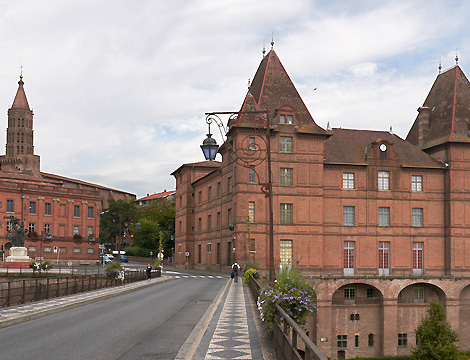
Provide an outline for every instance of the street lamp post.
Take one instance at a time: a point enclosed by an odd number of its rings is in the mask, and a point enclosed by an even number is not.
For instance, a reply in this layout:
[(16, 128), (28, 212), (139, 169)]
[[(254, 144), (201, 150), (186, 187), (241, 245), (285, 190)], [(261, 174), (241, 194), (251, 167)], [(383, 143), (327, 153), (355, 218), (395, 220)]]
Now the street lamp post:
[[(222, 121), (218, 115), (230, 115), (230, 121), (232, 121), (232, 127), (240, 119), (239, 115), (244, 115), (248, 114), (261, 115), (261, 119), (256, 121), (261, 123), (266, 132), (264, 140), (266, 144), (267, 180), (265, 183), (258, 181), (261, 186), (261, 190), (265, 195), (268, 200), (268, 213), (269, 253), (268, 263), (269, 271), (269, 282), (274, 285), (275, 274), (274, 267), (274, 250), (273, 227), (273, 209), (272, 186), (271, 161), (271, 130), (269, 116), (269, 110), (262, 111), (223, 112), (218, 112), (206, 113), (206, 120), (209, 130), (206, 138), (201, 146), (203, 152), (206, 160), (213, 161), (215, 158), (219, 147), (218, 146), (210, 131), (210, 126), (213, 121), (217, 124), (223, 138), (227, 136), (228, 131), (225, 127)], [(244, 159), (238, 155), (238, 149), (234, 151), (229, 142), (227, 142), (230, 156), (234, 158), (236, 162), (245, 167), (250, 168), (250, 163), (246, 158)], [(261, 150), (253, 144), (249, 144), (248, 151), (251, 153)], [(261, 157), (256, 158), (256, 165), (258, 165), (265, 160)], [(242, 151), (246, 152), (246, 148)]]

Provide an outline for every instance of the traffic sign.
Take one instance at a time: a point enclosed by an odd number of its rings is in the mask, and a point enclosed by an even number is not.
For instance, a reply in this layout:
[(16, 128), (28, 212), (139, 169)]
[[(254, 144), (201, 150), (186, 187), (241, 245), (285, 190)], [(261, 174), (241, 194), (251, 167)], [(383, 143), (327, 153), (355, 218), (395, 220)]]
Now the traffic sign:
[(188, 252), (186, 252), (186, 257), (189, 257), (190, 253)]

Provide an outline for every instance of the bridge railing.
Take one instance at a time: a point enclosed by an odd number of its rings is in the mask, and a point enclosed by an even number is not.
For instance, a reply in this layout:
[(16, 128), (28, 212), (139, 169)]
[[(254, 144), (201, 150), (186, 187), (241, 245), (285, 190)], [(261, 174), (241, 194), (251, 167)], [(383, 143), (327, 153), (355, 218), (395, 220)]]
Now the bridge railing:
[[(307, 335), (305, 331), (276, 303), (276, 314), (271, 337), (276, 354), (276, 359), (279, 360), (291, 359), (306, 360), (327, 360), (328, 358), (324, 355)], [(260, 285), (253, 276), (250, 275), (249, 288), (254, 299), (256, 302), (262, 289)]]
[[(104, 274), (95, 274), (55, 277), (19, 279), (15, 280), (0, 281), (0, 307), (6, 307), (38, 301), (90, 291), (106, 288), (125, 285), (131, 283), (147, 279), (147, 274), (144, 269), (139, 271), (124, 271), (124, 280), (119, 280)], [(152, 277), (161, 277), (161, 270), (152, 271)]]

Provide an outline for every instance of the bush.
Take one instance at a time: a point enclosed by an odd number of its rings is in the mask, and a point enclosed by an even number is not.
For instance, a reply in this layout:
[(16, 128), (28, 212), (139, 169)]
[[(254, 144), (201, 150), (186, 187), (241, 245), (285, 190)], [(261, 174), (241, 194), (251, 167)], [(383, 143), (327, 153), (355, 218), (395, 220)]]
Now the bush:
[(261, 318), (268, 330), (272, 330), (274, 319), (276, 312), (275, 304), (278, 303), (281, 308), (299, 325), (304, 325), (309, 314), (316, 310), (316, 295), (312, 286), (303, 280), (300, 271), (294, 267), (289, 269), (284, 269), (279, 273), (273, 286), (268, 286), (262, 290), (258, 299), (257, 303)]
[(38, 262), (34, 262), (33, 260), (33, 262), (29, 264), (29, 266), (32, 270), (33, 268), (33, 272), (38, 271), (42, 270), (41, 269), (41, 264)]
[(46, 271), (51, 269), (52, 267), (50, 262), (49, 261), (45, 261), (41, 264), (41, 268)]
[(129, 256), (148, 257), (150, 257), (150, 251), (137, 246), (128, 246), (123, 249), (126, 253)]
[(114, 261), (112, 261), (112, 262), (108, 264), (105, 270), (106, 274), (110, 277), (112, 277), (116, 279), (116, 280), (120, 280), (123, 281), (124, 279), (124, 272), (122, 266), (120, 266), (118, 262)]
[(249, 268), (244, 274), (244, 283), (247, 284), (249, 283), (249, 276), (252, 275), (256, 278), (259, 278), (259, 275), (257, 270), (253, 268)]

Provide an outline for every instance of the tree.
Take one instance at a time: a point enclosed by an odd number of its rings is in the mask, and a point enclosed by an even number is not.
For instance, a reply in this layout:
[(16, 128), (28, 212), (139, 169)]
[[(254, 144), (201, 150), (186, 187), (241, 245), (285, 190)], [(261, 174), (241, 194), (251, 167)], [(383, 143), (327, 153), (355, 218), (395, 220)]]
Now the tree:
[(430, 307), (426, 316), (422, 319), (420, 324), (416, 330), (417, 347), (412, 349), (412, 353), (417, 360), (457, 360), (462, 358), (456, 345), (455, 344), (458, 340), (458, 336), (451, 328), (447, 321), (443, 305), (436, 298), (430, 301)]
[[(144, 218), (157, 224), (158, 228), (158, 233), (163, 233), (163, 248), (167, 253), (171, 253), (171, 250), (174, 246), (175, 220), (175, 202), (164, 199), (155, 199), (152, 203), (149, 209), (142, 210), (139, 212), (140, 218)], [(152, 239), (157, 242), (160, 237), (156, 237)], [(140, 231), (135, 235), (140, 237)], [(153, 247), (154, 250), (157, 247)]]
[(136, 211), (134, 202), (132, 200), (128, 202), (121, 200), (117, 200), (109, 199), (109, 208), (104, 209), (100, 217), (100, 243), (114, 243), (116, 240), (116, 236), (122, 236), (125, 231), (129, 229), (130, 225), (134, 223), (136, 218)]
[(140, 220), (141, 228), (134, 233), (134, 240), (133, 245), (145, 249), (152, 250), (156, 250), (157, 246), (159, 234), (159, 228), (158, 224), (154, 221), (150, 219), (146, 218), (141, 218)]

